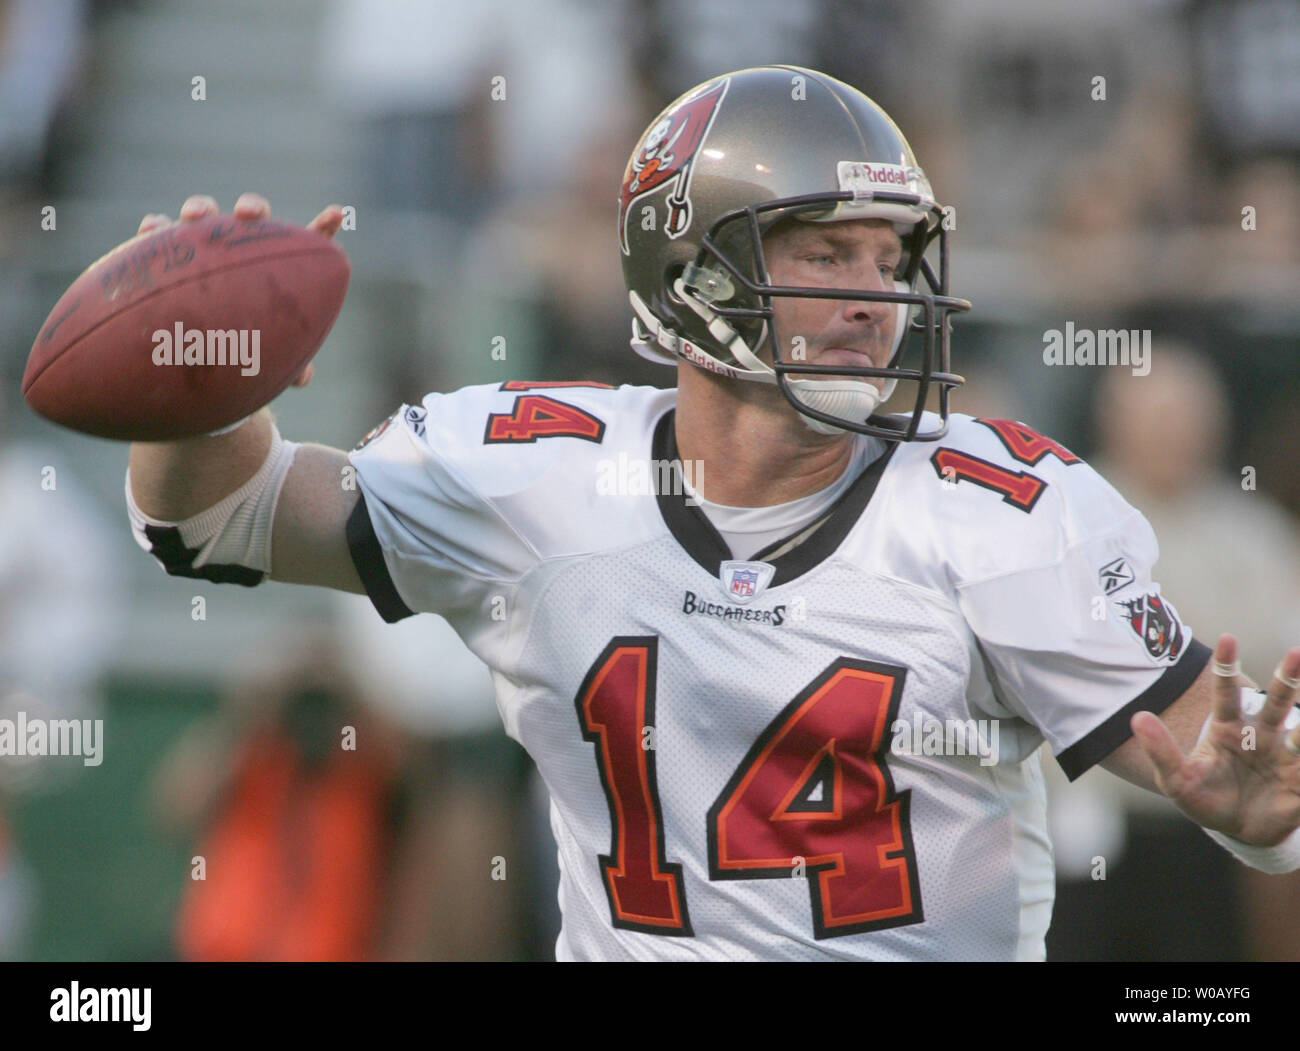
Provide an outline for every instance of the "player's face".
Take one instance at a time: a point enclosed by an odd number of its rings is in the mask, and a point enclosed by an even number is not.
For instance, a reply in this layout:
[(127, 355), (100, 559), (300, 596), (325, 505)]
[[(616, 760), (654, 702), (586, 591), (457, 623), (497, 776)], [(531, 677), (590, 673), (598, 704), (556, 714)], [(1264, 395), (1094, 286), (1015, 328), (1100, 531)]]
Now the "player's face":
[[(890, 222), (864, 219), (829, 223), (788, 221), (773, 228), (764, 240), (764, 252), (772, 284), (893, 292), (894, 275), (901, 259), (902, 243)], [(783, 360), (822, 364), (885, 367), (891, 355), (897, 312), (897, 304), (866, 301), (772, 297)], [(865, 380), (879, 388), (885, 381), (874, 378)]]

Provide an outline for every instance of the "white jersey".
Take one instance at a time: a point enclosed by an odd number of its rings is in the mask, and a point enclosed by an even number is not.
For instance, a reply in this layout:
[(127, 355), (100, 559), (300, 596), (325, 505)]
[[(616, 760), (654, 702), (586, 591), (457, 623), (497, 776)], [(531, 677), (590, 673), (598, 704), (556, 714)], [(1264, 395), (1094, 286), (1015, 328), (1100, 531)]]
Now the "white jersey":
[(680, 486), (673, 426), (676, 391), (641, 387), (507, 383), (427, 396), (421, 406), (404, 406), (352, 454), (363, 499), (347, 526), (352, 555), (375, 606), (388, 621), (425, 610), (443, 614), (492, 671), (504, 728), (531, 753), (549, 790), (561, 870), (559, 959), (1041, 960), (1055, 886), (1037, 748), (1045, 739), (1069, 775), (1077, 776), (1126, 740), (1135, 710), (1161, 711), (1186, 690), (1209, 658), (1150, 580), (1158, 548), (1146, 520), (1073, 453), (1019, 423), (955, 416), (943, 442), (878, 444), (868, 465), (811, 533), (738, 562)]

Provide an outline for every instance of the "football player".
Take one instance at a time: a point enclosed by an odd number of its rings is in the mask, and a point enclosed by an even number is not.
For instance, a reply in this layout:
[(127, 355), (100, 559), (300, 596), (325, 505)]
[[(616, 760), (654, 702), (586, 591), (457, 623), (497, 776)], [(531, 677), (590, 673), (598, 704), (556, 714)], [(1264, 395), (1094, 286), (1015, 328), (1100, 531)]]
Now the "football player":
[[(767, 66), (717, 77), (675, 101), (649, 125), (622, 178), (617, 233), (638, 352), (677, 368), (677, 389), (511, 380), (438, 395), (401, 407), (351, 452), (283, 440), (266, 410), (205, 440), (132, 446), (126, 496), (136, 537), (172, 574), (251, 584), (266, 578), (367, 593), (386, 621), (437, 611), (492, 669), (504, 728), (531, 753), (548, 788), (562, 874), (559, 959), (1042, 959), (1054, 885), (1037, 748), (1045, 740), (1071, 778), (1096, 765), (1167, 796), (1243, 861), (1272, 872), (1300, 868), (1300, 743), (1291, 710), (1300, 678), (1300, 647), (1285, 654), (1265, 692), (1241, 678), (1231, 635), (1211, 649), (1194, 637), (1151, 577), (1158, 547), (1146, 520), (1071, 451), (1018, 421), (950, 415), (949, 316), (970, 306), (949, 293), (946, 214), (898, 127), (863, 93), (812, 70)], [(179, 217), (189, 222), (217, 210), (211, 198), (190, 198)], [(253, 220), (270, 211), (263, 199), (245, 194), (234, 214)], [(333, 235), (342, 213), (330, 207), (312, 225)]]

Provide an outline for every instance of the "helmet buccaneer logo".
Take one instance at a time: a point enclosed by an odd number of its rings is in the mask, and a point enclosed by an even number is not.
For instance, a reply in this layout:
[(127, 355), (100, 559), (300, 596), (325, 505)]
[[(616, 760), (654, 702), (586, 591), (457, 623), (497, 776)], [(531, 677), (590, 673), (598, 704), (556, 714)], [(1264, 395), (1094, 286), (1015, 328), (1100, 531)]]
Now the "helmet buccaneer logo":
[(626, 227), (632, 202), (670, 182), (675, 183), (667, 199), (668, 211), (663, 230), (671, 238), (679, 237), (689, 227), (691, 211), (688, 193), (693, 160), (711, 124), (718, 105), (726, 92), (730, 80), (724, 79), (685, 99), (667, 113), (650, 129), (634, 154), (625, 173), (620, 192), (619, 213), (620, 244), (624, 254), (630, 254)]

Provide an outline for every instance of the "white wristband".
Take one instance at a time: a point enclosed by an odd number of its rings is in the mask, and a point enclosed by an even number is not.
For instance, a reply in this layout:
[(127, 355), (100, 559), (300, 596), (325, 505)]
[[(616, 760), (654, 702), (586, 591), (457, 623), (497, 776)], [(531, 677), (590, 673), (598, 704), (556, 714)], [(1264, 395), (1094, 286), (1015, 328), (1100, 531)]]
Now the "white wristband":
[[(272, 539), (274, 515), (279, 496), (299, 444), (283, 440), (276, 426), (272, 423), (271, 441), (267, 456), (260, 468), (244, 485), (213, 506), (182, 522), (167, 522), (146, 516), (136, 504), (132, 495), (129, 468), (126, 475), (125, 496), (134, 537), (141, 547), (155, 556), (172, 575), (204, 576), (204, 567), (235, 567), (265, 575), (271, 572)], [(149, 534), (149, 527), (174, 531), (183, 549), (163, 555)]]
[(1269, 874), (1287, 873), (1300, 869), (1300, 829), (1294, 830), (1283, 842), (1271, 847), (1263, 847), (1247, 844), (1214, 830), (1205, 829), (1206, 834), (1248, 866)]
[[(1233, 854), (1246, 865), (1269, 874), (1282, 874), (1300, 869), (1300, 828), (1296, 828), (1283, 842), (1270, 847), (1264, 847), (1248, 844), (1215, 830), (1203, 829), (1210, 838)], [(1265, 692), (1249, 687), (1242, 687), (1240, 701), (1243, 715), (1255, 715), (1262, 707), (1266, 698)], [(1285, 722), (1285, 727), (1289, 730), (1300, 724), (1300, 709), (1293, 708)], [(1203, 725), (1197, 744), (1204, 739), (1213, 718), (1212, 714)]]

